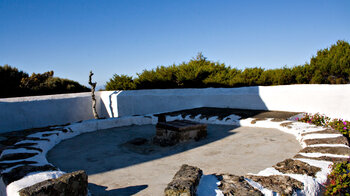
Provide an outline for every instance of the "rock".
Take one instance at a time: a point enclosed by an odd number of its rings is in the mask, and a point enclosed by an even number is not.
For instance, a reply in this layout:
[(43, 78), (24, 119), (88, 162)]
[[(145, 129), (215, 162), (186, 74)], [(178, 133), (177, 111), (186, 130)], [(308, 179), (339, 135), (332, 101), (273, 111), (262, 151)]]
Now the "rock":
[(201, 169), (197, 167), (191, 166), (185, 164), (183, 165), (182, 165), (180, 169), (175, 175), (172, 180), (167, 186), (164, 192), (165, 192), (165, 196), (194, 196), (201, 177), (203, 173)]
[(348, 146), (349, 146), (349, 142), (348, 141), (344, 136), (339, 136), (341, 137), (332, 138), (316, 139), (312, 139), (304, 140), (304, 141), (307, 145), (320, 144), (344, 144)]
[(0, 170), (3, 170), (7, 168), (13, 167), (17, 165), (24, 165), (35, 164), (38, 162), (34, 161), (21, 161), (17, 162), (5, 163), (0, 163)]
[(306, 153), (323, 153), (332, 154), (341, 155), (350, 156), (350, 148), (342, 147), (307, 147), (303, 149), (299, 152)]
[(46, 138), (32, 137), (26, 137), (26, 140), (40, 141), (50, 141), (50, 140)]
[(268, 119), (265, 118), (256, 118), (252, 120), (251, 123), (252, 124), (256, 124), (257, 121), (263, 121)]
[(24, 148), (28, 150), (35, 150), (40, 152), (44, 151), (42, 149), (35, 147), (29, 147), (31, 146), (25, 147), (11, 146), (6, 149), (15, 149)]
[(20, 196), (47, 195), (54, 196), (68, 195), (71, 196), (83, 196), (87, 195), (88, 191), (88, 179), (87, 175), (85, 171), (79, 170), (81, 171), (76, 171), (71, 173), (65, 174), (56, 179), (50, 179), (33, 185), (20, 190), (19, 193)]
[(56, 135), (59, 136), (59, 133), (49, 133), (45, 134), (42, 134), (42, 137), (48, 137), (52, 135)]
[(38, 155), (38, 153), (15, 153), (11, 154), (6, 154), (2, 156), (1, 155), (0, 161), (16, 160), (19, 160), (28, 158)]
[(260, 184), (264, 187), (273, 191), (281, 195), (292, 195), (294, 191), (299, 190), (297, 189), (301, 190), (304, 188), (303, 183), (291, 178), (288, 176), (273, 175), (271, 176), (259, 176), (247, 175), (246, 177)]
[(28, 143), (22, 143), (13, 145), (13, 147), (19, 148), (26, 147), (31, 147), (39, 144), (37, 143), (32, 142)]
[(300, 135), (304, 136), (310, 134), (340, 134), (340, 132), (331, 128), (325, 128), (325, 130), (314, 132), (309, 132), (303, 133)]
[(223, 174), (218, 176), (218, 178), (220, 181), (219, 189), (222, 191), (225, 196), (231, 196), (235, 195), (244, 196), (251, 196), (249, 195), (256, 196), (262, 196), (263, 194), (257, 189), (253, 187), (246, 181), (245, 181), (243, 176), (239, 176), (228, 174)]
[(296, 174), (304, 174), (315, 177), (315, 174), (321, 170), (320, 168), (312, 166), (304, 162), (297, 160), (289, 159), (287, 159), (283, 161), (278, 163), (274, 166), (273, 167), (277, 170), (283, 173)]
[(316, 160), (330, 161), (336, 163), (337, 163), (349, 160), (348, 158), (332, 157), (323, 156), (319, 157), (308, 157), (298, 154), (293, 157), (295, 158), (311, 159)]
[(37, 166), (27, 165), (23, 165), (25, 166), (20, 166), (13, 169), (9, 172), (5, 173), (1, 173), (2, 179), (3, 177), (3, 182), (7, 185), (22, 178), (28, 174), (31, 173), (39, 171), (56, 171), (57, 169), (51, 165)]
[(281, 123), (280, 126), (289, 128), (290, 129), (292, 128), (291, 124), (292, 126), (293, 122), (284, 122), (286, 123)]

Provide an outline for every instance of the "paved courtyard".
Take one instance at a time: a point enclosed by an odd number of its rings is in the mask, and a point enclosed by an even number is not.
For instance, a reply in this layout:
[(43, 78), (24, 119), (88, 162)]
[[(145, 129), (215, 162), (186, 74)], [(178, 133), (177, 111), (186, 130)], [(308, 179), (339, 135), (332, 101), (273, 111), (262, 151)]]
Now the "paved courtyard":
[(89, 189), (93, 195), (162, 195), (165, 188), (182, 164), (187, 164), (197, 166), (203, 170), (204, 174), (221, 173), (229, 173), (239, 175), (258, 172), (296, 154), (301, 148), (294, 136), (282, 132), (276, 129), (238, 127), (223, 125), (208, 125), (208, 138), (195, 142), (189, 142), (169, 147), (161, 147), (148, 143), (141, 145), (131, 145), (127, 142), (135, 138), (145, 138), (149, 140), (155, 135), (155, 125), (144, 125), (142, 126), (132, 126), (103, 130), (84, 134), (62, 142), (53, 148), (47, 155), (48, 161), (64, 171), (69, 172), (81, 169), (86, 171), (89, 176)]

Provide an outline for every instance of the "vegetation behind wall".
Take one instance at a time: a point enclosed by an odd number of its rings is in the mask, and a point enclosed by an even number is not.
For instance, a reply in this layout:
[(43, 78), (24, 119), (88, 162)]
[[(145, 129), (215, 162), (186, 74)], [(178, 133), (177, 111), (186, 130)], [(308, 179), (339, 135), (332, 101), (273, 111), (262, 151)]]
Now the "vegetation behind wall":
[(260, 86), (277, 85), (300, 84), (345, 84), (350, 83), (350, 46), (348, 42), (344, 41), (339, 41), (329, 48), (323, 49), (318, 51), (316, 56), (312, 57), (309, 63), (297, 66), (291, 68), (285, 67), (277, 69), (249, 68), (242, 70), (228, 66), (222, 63), (214, 62), (210, 61), (200, 53), (193, 59), (188, 62), (185, 62), (178, 65), (164, 66), (160, 66), (151, 70), (145, 70), (141, 73), (138, 73), (136, 78), (132, 78), (131, 76), (115, 74), (106, 84), (106, 90), (122, 90), (145, 89), (191, 88), (220, 87), (230, 87), (253, 86), (262, 85)]
[(0, 88), (1, 86), (0, 94), (0, 98), (9, 97), (31, 96), (36, 95), (44, 95), (53, 94), (68, 93), (83, 92), (90, 91), (90, 89), (86, 87), (81, 85), (77, 82), (71, 80), (53, 77), (54, 73), (53, 71), (46, 72), (42, 74), (38, 73), (34, 73), (30, 76), (26, 73), (8, 65), (3, 65), (5, 66), (0, 66)]

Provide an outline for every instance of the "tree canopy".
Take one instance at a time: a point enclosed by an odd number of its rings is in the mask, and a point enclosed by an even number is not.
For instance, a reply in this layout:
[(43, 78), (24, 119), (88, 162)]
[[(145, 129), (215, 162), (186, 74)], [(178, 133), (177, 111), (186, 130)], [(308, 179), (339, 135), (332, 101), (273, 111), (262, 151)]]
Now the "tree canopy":
[(222, 63), (214, 62), (210, 61), (200, 53), (194, 58), (187, 62), (182, 63), (178, 65), (163, 66), (159, 66), (154, 69), (148, 70), (143, 70), (142, 73), (137, 73), (137, 78), (132, 78), (131, 76), (115, 74), (106, 85), (106, 90), (123, 90), (146, 89), (190, 88), (223, 87), (257, 86), (297, 84), (346, 84), (350, 83), (350, 46), (348, 42), (339, 40), (329, 48), (319, 50), (316, 55), (311, 58), (310, 62), (290, 68), (285, 66), (278, 69), (264, 69), (259, 67), (249, 68), (242, 70), (228, 66)]
[(1, 85), (0, 97), (16, 97), (23, 96), (42, 95), (55, 94), (66, 93), (85, 92), (91, 90), (86, 87), (81, 85), (77, 82), (71, 80), (54, 77), (54, 71), (49, 71), (41, 74), (39, 73), (34, 73), (30, 76), (26, 73), (17, 69), (6, 64), (6, 65), (0, 67), (0, 87)]

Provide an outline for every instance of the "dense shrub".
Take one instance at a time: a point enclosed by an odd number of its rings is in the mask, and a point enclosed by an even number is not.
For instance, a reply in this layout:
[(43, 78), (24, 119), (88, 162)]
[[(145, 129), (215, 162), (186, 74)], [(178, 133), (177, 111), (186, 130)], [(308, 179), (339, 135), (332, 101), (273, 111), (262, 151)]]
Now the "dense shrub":
[[(328, 175), (326, 184), (325, 185), (326, 188), (325, 195), (346, 195), (350, 196), (350, 161), (340, 163), (332, 165), (332, 172)], [(316, 114), (312, 115), (307, 113), (303, 118), (297, 119), (299, 121), (312, 124), (319, 126), (331, 127), (336, 130), (340, 131), (349, 141), (350, 138), (350, 122), (342, 119), (331, 119), (324, 115)]]
[(28, 77), (28, 74), (18, 70), (19, 69), (10, 66), (6, 64), (7, 65), (1, 66), (0, 67), (0, 89), (1, 87), (0, 93), (0, 97), (9, 97), (20, 96), (21, 94), (21, 89), (20, 87), (22, 78), (24, 78)]
[(106, 85), (106, 90), (121, 90), (144, 89), (188, 88), (223, 87), (255, 86), (299, 84), (343, 84), (350, 83), (350, 46), (348, 42), (343, 41), (340, 41), (328, 48), (318, 51), (316, 56), (311, 57), (310, 63), (289, 68), (285, 67), (278, 69), (263, 69), (258, 67), (241, 70), (227, 66), (222, 63), (208, 61), (200, 52), (195, 59), (194, 58), (187, 62), (182, 63), (178, 65), (164, 66), (160, 66), (151, 70), (145, 70), (141, 73), (138, 73), (136, 78), (123, 75), (115, 75)]
[(310, 114), (306, 113), (304, 117), (299, 119), (298, 120), (302, 122), (318, 125), (316, 126), (328, 126), (328, 125), (330, 118), (324, 115), (322, 115), (318, 113), (311, 115), (313, 114)]
[(316, 126), (321, 126), (330, 127), (340, 132), (346, 137), (350, 140), (350, 122), (345, 120), (336, 118), (332, 119), (324, 115), (318, 114), (319, 113), (315, 114), (304, 114), (306, 115), (302, 118), (298, 119), (298, 121), (318, 125)]
[(3, 65), (5, 66), (0, 66), (0, 84), (1, 86), (0, 97), (17, 97), (22, 96), (43, 95), (54, 94), (67, 93), (82, 92), (89, 91), (89, 88), (81, 85), (77, 82), (71, 80), (53, 77), (54, 73), (53, 71), (46, 72), (42, 74), (38, 73), (34, 73), (30, 76), (22, 71), (18, 71), (18, 69), (7, 65)]
[(328, 125), (333, 128), (340, 131), (341, 133), (349, 139), (350, 139), (350, 122), (348, 121), (346, 121), (342, 119), (333, 119), (332, 121), (328, 122)]
[(126, 90), (135, 89), (135, 84), (131, 77), (124, 75), (119, 75), (115, 74), (111, 80), (107, 83), (106, 88), (107, 89), (115, 89)]
[(327, 180), (326, 187), (325, 195), (344, 195), (349, 196), (350, 194), (350, 161), (340, 163), (332, 165), (332, 171), (328, 176)]

